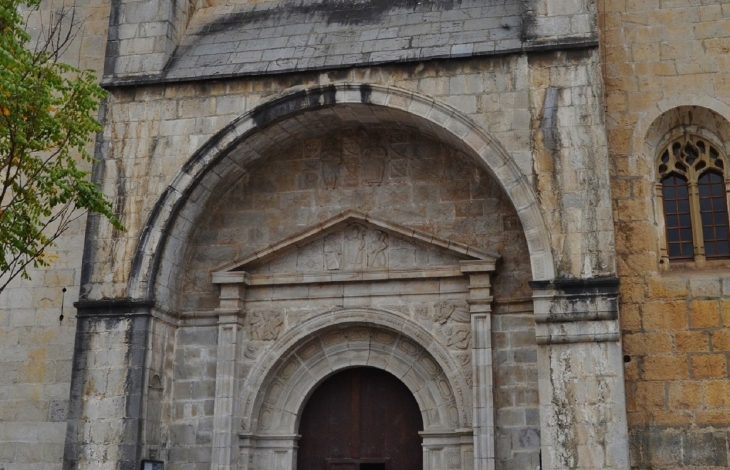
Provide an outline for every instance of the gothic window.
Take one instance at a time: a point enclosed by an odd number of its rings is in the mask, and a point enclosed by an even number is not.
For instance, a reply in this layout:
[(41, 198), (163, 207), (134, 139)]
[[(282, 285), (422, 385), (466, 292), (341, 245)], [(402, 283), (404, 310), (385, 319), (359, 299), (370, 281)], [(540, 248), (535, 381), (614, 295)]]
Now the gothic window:
[(704, 266), (707, 259), (730, 259), (730, 249), (727, 196), (730, 179), (726, 170), (726, 159), (715, 146), (705, 139), (695, 135), (683, 135), (666, 146), (659, 155), (657, 172), (658, 176), (657, 195), (664, 214), (665, 237), (662, 258), (672, 261), (694, 261), (698, 267)]

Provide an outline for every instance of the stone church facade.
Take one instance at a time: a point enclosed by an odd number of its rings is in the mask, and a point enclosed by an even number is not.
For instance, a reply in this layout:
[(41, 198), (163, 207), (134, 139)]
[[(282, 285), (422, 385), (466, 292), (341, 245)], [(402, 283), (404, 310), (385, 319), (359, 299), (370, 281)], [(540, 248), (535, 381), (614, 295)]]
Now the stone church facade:
[[(10, 289), (0, 300), (1, 335), (6, 354), (0, 365), (0, 464), (5, 468), (134, 469), (144, 460), (162, 461), (167, 469), (306, 469), (307, 434), (299, 431), (310, 397), (347, 371), (376, 368), (399, 380), (418, 409), (419, 466), (427, 470), (465, 469), (726, 468), (730, 443), (730, 263), (727, 251), (727, 196), (730, 185), (730, 61), (730, 6), (717, 2), (546, 0), (382, 2), (117, 1), (76, 4), (86, 18), (67, 57), (81, 67), (97, 69), (108, 94), (99, 116), (105, 128), (96, 143), (93, 176), (113, 202), (126, 232), (92, 214), (59, 244), (59, 263)], [(376, 451), (334, 455), (317, 469), (387, 468), (390, 457)], [(30, 15), (32, 29), (49, 9)]]

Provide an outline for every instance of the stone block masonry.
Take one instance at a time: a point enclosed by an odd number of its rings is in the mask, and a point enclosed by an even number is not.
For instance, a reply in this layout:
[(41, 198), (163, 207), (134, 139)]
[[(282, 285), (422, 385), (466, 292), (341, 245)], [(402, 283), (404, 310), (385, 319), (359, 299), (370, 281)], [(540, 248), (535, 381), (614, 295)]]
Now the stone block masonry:
[[(68, 257), (83, 262), (83, 272), (71, 263), (57, 266), (31, 295), (21, 285), (6, 302), (9, 343), (46, 341), (18, 312), (32, 307), (49, 324), (58, 302), (54, 288), (67, 276), (79, 287), (76, 349), (31, 348), (26, 354), (45, 366), (37, 368), (26, 357), (8, 361), (7, 397), (43, 387), (43, 398), (16, 400), (26, 413), (35, 402), (43, 413), (27, 412), (37, 426), (0, 449), (24, 470), (45, 464), (60, 468), (60, 438), (52, 436), (46, 457), (30, 462), (28, 449), (54, 421), (67, 419), (64, 468), (137, 469), (141, 458), (161, 459), (173, 470), (294, 467), (297, 416), (306, 397), (321, 379), (346, 367), (377, 366), (397, 376), (413, 393), (424, 418), (425, 468), (534, 469), (542, 448), (544, 468), (624, 468), (628, 466), (614, 279), (616, 268), (607, 146), (605, 140), (603, 87), (595, 2), (550, 0), (483, 2), (301, 2), (284, 6), (276, 2), (120, 1), (90, 12), (89, 26), (72, 49), (81, 62), (102, 71), (109, 94), (104, 106), (95, 175), (128, 230), (120, 233), (92, 216), (82, 251), (79, 227)], [(687, 305), (684, 330), (668, 345), (685, 351), (687, 377), (646, 379), (671, 383), (671, 403), (704, 401), (721, 410), (724, 320), (712, 286), (696, 284)], [(302, 239), (268, 259), (282, 240), (318, 226), (320, 238)], [(647, 355), (646, 374), (662, 374), (663, 354)], [(325, 229), (325, 222), (350, 210), (364, 215)], [(220, 267), (246, 257), (261, 261), (236, 272)], [(678, 316), (650, 316), (647, 325), (680, 324)], [(68, 417), (57, 384), (71, 381)], [(221, 273), (238, 277), (236, 287), (211, 282)], [(642, 216), (643, 204), (630, 205), (632, 217)], [(704, 381), (698, 393), (688, 381), (695, 376)], [(659, 350), (666, 345), (660, 329), (654, 338)], [(686, 444), (712, 441), (700, 435)]]
[(430, 1), (415, 4), (404, 1), (386, 3), (377, 1), (341, 1), (336, 3), (306, 2), (286, 5), (276, 1), (256, 2), (227, 2), (181, 7), (185, 2), (122, 1), (114, 7), (107, 51), (105, 74), (107, 83), (181, 80), (281, 73), (389, 63), (500, 54), (559, 45), (596, 44), (596, 26), (590, 2), (564, 2), (556, 0), (507, 1), (489, 5), (471, 0), (457, 3)]
[(728, 466), (730, 412), (726, 398), (730, 381), (727, 333), (730, 323), (730, 281), (726, 259), (702, 270), (666, 259), (659, 241), (665, 237), (659, 218), (663, 208), (654, 201), (658, 190), (655, 170), (657, 156), (669, 135), (680, 135), (683, 130), (717, 136), (722, 147), (727, 152), (730, 90), (727, 77), (730, 70), (727, 53), (728, 33), (730, 29), (730, 8), (721, 2), (636, 2), (610, 1), (598, 3), (606, 95), (607, 136), (612, 165), (611, 174), (619, 278), (621, 278), (621, 322), (625, 360), (627, 405), (631, 447), (631, 465), (635, 468), (723, 468)]

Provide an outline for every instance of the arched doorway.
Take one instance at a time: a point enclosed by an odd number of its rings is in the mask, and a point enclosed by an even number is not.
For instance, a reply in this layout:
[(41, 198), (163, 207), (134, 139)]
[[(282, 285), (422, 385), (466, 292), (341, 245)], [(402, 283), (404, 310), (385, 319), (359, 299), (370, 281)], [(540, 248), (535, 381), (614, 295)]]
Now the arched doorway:
[(390, 373), (375, 368), (359, 367), (338, 373), (323, 382), (315, 391), (305, 406), (299, 426), (300, 439), (297, 462), (297, 470), (422, 470), (423, 454), (419, 432), (423, 430), (423, 421), (416, 401), (407, 387)]

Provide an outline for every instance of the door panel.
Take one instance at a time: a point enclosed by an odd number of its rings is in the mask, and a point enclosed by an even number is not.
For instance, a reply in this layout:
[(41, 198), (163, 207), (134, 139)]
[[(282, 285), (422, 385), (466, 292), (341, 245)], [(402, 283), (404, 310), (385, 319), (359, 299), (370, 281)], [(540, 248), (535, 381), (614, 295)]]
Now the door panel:
[(422, 470), (421, 439), (418, 432), (422, 430), (422, 418), (416, 401), (406, 386), (391, 374), (374, 368), (356, 368), (341, 372), (324, 381), (311, 396), (303, 411), (299, 429), (301, 436), (298, 453), (298, 470)]

